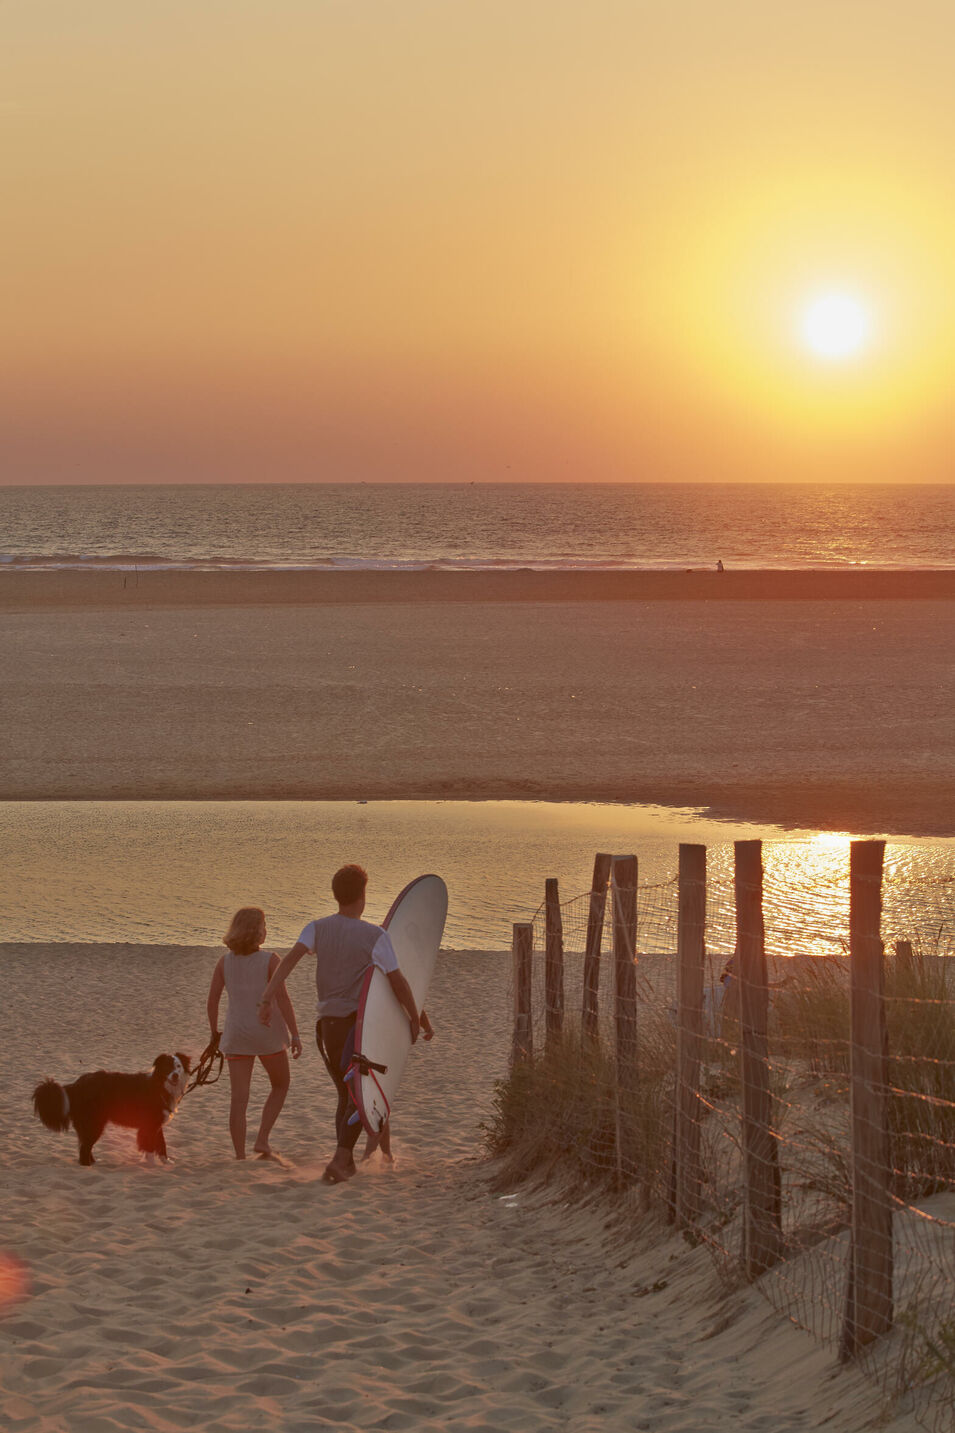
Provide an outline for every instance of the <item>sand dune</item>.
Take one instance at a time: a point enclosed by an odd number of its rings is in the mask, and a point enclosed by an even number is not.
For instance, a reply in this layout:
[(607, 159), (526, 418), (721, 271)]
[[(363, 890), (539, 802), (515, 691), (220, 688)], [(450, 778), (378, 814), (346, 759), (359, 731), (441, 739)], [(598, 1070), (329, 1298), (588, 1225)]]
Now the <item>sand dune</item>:
[[(396, 1169), (373, 1161), (347, 1186), (329, 1189), (316, 1180), (330, 1147), (331, 1095), (316, 1053), (307, 1047), (274, 1138), (292, 1168), (230, 1159), (226, 1083), (188, 1095), (167, 1134), (175, 1164), (147, 1169), (137, 1162), (130, 1134), (107, 1133), (91, 1171), (75, 1164), (75, 1139), (45, 1132), (28, 1110), (32, 1084), (47, 1073), (64, 1078), (101, 1064), (138, 1068), (163, 1047), (202, 1046), (204, 994), (215, 951), (139, 947), (6, 947), (0, 950), (6, 992), (0, 1025), (5, 1097), (0, 1116), (5, 1162), (0, 1248), (7, 1273), (0, 1329), (0, 1426), (37, 1433), (201, 1427), (228, 1430), (552, 1430), (687, 1433), (715, 1430), (861, 1430), (878, 1412), (873, 1391), (857, 1372), (835, 1373), (832, 1354), (775, 1316), (753, 1290), (726, 1296), (703, 1249), (691, 1250), (633, 1212), (570, 1202), (562, 1194), (497, 1193), (489, 1182), (478, 1125), (487, 1114), (507, 1050), (506, 957), (479, 953), (442, 955), (430, 1004), (439, 1033), (432, 1045), (415, 1050), (395, 1117)], [(303, 1029), (308, 1011), (307, 976), (292, 981)], [(915, 1425), (901, 1414), (885, 1426), (904, 1433)]]

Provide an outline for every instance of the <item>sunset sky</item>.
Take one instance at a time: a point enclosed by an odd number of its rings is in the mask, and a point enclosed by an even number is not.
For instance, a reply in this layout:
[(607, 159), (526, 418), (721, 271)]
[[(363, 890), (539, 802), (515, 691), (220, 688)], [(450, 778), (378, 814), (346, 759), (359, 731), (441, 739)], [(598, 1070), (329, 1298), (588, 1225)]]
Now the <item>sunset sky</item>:
[(955, 104), (952, 99), (955, 5), (946, 0), (193, 0), (0, 0), (0, 170), (4, 200), (0, 273), (0, 482), (144, 481), (951, 480), (955, 477)]

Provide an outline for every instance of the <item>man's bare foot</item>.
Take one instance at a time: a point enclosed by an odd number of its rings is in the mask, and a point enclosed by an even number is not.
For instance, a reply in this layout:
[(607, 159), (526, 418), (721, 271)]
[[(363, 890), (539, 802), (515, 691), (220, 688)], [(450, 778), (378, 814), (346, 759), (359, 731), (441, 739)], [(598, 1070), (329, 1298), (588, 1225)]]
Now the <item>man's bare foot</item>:
[(353, 1177), (357, 1171), (352, 1151), (348, 1148), (339, 1146), (336, 1150), (335, 1154), (327, 1166), (322, 1176), (322, 1182), (330, 1184), (341, 1183)]
[(321, 1177), (321, 1182), (328, 1184), (336, 1184), (345, 1182), (356, 1174), (355, 1166), (349, 1169), (343, 1169), (336, 1166), (333, 1161), (326, 1168)]

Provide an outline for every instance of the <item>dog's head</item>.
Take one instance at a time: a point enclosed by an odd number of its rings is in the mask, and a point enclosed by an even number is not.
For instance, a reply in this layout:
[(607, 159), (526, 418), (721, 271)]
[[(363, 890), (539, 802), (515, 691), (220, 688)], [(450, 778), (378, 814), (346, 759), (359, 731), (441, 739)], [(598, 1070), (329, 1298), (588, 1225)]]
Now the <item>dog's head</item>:
[(188, 1056), (180, 1052), (173, 1055), (164, 1053), (157, 1057), (153, 1066), (153, 1076), (162, 1086), (168, 1108), (174, 1108), (183, 1095), (191, 1068)]

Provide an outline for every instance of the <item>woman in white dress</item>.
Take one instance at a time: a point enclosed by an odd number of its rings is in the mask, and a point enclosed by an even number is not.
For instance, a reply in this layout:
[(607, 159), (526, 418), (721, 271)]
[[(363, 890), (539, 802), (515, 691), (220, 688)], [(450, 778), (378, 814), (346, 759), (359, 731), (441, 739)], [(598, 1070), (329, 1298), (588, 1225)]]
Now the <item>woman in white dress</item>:
[(218, 1045), (228, 1063), (231, 1091), (229, 1128), (237, 1159), (245, 1159), (246, 1117), (255, 1058), (260, 1059), (270, 1079), (270, 1092), (264, 1104), (254, 1150), (259, 1158), (275, 1157), (268, 1138), (285, 1101), (289, 1086), (288, 1046), (296, 1060), (303, 1051), (293, 1007), (284, 985), (275, 994), (277, 1010), (269, 1026), (263, 1026), (258, 1017), (258, 1008), (264, 988), (280, 962), (277, 954), (261, 949), (267, 933), (264, 913), (260, 908), (246, 907), (237, 911), (222, 942), (229, 948), (214, 968), (206, 1007), (213, 1039), (218, 1035), (219, 1003), (224, 989), (229, 999), (226, 1020)]

